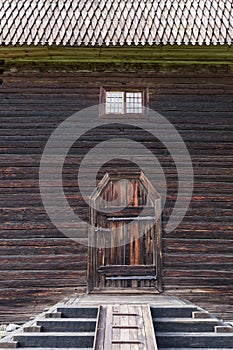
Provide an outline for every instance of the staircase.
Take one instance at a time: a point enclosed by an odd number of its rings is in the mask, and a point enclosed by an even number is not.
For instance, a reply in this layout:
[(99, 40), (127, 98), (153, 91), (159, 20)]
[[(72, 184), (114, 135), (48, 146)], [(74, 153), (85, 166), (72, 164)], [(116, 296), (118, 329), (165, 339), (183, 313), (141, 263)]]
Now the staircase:
[(171, 307), (151, 307), (151, 311), (158, 349), (161, 350), (196, 350), (205, 349), (214, 350), (221, 349), (223, 350), (228, 349), (233, 349), (233, 327), (213, 317), (207, 312), (193, 305), (186, 305), (188, 306), (177, 307), (179, 306)]
[(39, 349), (48, 350), (59, 349), (82, 350), (93, 349), (93, 347), (98, 311), (98, 307), (69, 307), (65, 306), (63, 307), (59, 307), (52, 312), (47, 312), (40, 318), (37, 321), (23, 327), (23, 332), (15, 335), (10, 339), (6, 339), (0, 342), (0, 348), (4, 348), (13, 349), (18, 348), (25, 349), (32, 348), (36, 350)]
[[(23, 328), (0, 340), (0, 348), (11, 349), (19, 348), (23, 350), (29, 349), (40, 350), (86, 350), (90, 349), (101, 350), (129, 349), (148, 350), (154, 349), (163, 350), (220, 350), (233, 349), (233, 327), (213, 317), (208, 313), (192, 304), (174, 305), (150, 304), (135, 304), (134, 296), (131, 303), (124, 303), (124, 296), (121, 303), (99, 305), (60, 305), (48, 310), (36, 319), (25, 324)], [(102, 298), (102, 302), (108, 302)]]

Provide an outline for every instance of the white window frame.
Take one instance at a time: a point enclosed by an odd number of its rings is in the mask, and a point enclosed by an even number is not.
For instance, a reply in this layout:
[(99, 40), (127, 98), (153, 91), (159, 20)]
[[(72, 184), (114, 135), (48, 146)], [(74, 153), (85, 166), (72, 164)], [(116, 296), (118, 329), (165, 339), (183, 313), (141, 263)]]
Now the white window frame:
[[(100, 95), (100, 104), (101, 106), (100, 115), (107, 115), (126, 114), (141, 115), (145, 113), (145, 108), (148, 104), (148, 89), (136, 89), (138, 90), (124, 89), (126, 90), (121, 89), (101, 88)], [(114, 99), (116, 100), (115, 105), (111, 105), (111, 99), (114, 103)]]

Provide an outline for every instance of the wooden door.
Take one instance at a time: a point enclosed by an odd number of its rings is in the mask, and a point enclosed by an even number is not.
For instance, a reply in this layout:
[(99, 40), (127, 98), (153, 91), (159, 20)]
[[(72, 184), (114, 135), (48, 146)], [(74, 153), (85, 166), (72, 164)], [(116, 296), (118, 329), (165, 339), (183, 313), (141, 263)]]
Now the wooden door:
[[(92, 228), (89, 234), (90, 245), (89, 252), (89, 267), (88, 271), (89, 291), (93, 290), (108, 289), (147, 289), (156, 288), (160, 289), (160, 277), (159, 272), (161, 264), (158, 262), (161, 256), (160, 229), (160, 220), (156, 218), (160, 197), (148, 198), (148, 189), (144, 186), (149, 184), (147, 180), (144, 185), (140, 177), (132, 178), (121, 180), (118, 178), (112, 178), (108, 176), (108, 182), (106, 179), (92, 198), (94, 206), (102, 210), (91, 210), (91, 218)], [(158, 194), (153, 191), (152, 194)]]

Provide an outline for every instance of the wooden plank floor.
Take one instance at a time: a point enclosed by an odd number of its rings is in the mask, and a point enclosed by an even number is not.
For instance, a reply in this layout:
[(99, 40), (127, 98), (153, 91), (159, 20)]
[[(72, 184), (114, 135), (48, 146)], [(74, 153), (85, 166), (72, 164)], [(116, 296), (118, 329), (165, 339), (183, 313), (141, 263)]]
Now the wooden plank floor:
[(131, 294), (126, 292), (124, 293), (117, 293), (113, 293), (106, 294), (98, 293), (85, 294), (81, 295), (76, 299), (75, 298), (70, 301), (71, 306), (72, 305), (91, 306), (95, 306), (109, 304), (135, 304), (164, 305), (187, 305), (187, 302), (181, 299), (174, 297), (155, 294), (137, 294), (139, 293)]
[(157, 347), (150, 309), (149, 305), (118, 304), (100, 305), (96, 339), (94, 346), (94, 350), (157, 350)]

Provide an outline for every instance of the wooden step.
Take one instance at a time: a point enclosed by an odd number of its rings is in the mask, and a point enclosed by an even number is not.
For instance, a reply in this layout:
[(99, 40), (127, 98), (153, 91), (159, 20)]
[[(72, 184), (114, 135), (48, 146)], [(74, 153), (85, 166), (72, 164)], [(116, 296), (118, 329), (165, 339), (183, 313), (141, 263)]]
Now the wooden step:
[(94, 340), (95, 332), (63, 332), (58, 333), (50, 332), (42, 332), (40, 333), (24, 333), (14, 336), (14, 341), (18, 341), (18, 347), (28, 347), (33, 348), (38, 347), (67, 348), (81, 347), (92, 348)]
[(214, 327), (219, 326), (223, 324), (218, 320), (214, 318), (195, 320), (191, 318), (153, 318), (154, 329), (155, 328), (157, 332), (214, 332), (216, 328)]
[(66, 306), (64, 307), (59, 307), (57, 308), (57, 312), (61, 313), (62, 318), (96, 318), (98, 313), (98, 307), (84, 307), (76, 306), (78, 307), (70, 306)]
[(200, 309), (192, 305), (191, 306), (187, 305), (188, 306), (184, 305), (184, 306), (177, 305), (175, 306), (151, 306), (151, 313), (153, 318), (180, 318), (178, 317), (187, 318), (192, 318), (192, 313), (196, 311), (200, 311)]
[(178, 349), (187, 347), (188, 348), (196, 348), (209, 349), (214, 347), (220, 349), (226, 348), (231, 349), (233, 348), (233, 334), (227, 333), (222, 333), (220, 334), (212, 332), (204, 333), (199, 332), (195, 333), (173, 332), (156, 332), (156, 338), (159, 349), (164, 348), (171, 348)]
[(157, 347), (149, 305), (116, 304), (101, 306), (97, 326), (97, 332), (93, 350), (109, 350), (114, 348), (114, 350), (126, 350), (130, 349), (139, 350), (141, 349), (146, 350), (157, 350)]
[[(190, 347), (186, 348), (177, 348), (180, 350), (205, 350), (205, 348), (201, 347), (203, 348), (193, 348)], [(220, 350), (218, 349), (225, 350), (232, 350), (232, 348), (228, 348), (222, 347), (220, 348), (208, 348), (208, 350)], [(159, 350), (176, 350), (178, 349), (173, 347), (171, 348), (159, 348)]]
[(38, 320), (37, 322), (37, 326), (40, 327), (42, 332), (95, 332), (96, 322), (96, 318), (58, 318), (56, 319), (50, 320), (46, 319)]

